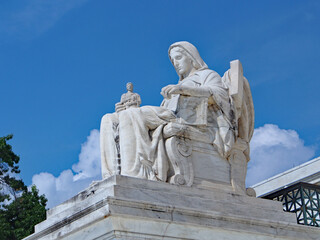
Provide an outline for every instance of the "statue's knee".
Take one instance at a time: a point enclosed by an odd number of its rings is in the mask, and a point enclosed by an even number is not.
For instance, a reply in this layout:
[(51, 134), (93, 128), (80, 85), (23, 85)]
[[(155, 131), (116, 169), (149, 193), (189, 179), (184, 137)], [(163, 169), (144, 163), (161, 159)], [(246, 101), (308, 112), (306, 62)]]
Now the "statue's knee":
[(108, 113), (109, 114), (105, 114), (102, 118), (102, 121), (105, 121), (109, 119), (112, 114)]
[(101, 120), (101, 124), (105, 124), (109, 122), (113, 122), (117, 121), (117, 117), (116, 117), (115, 113), (107, 113), (109, 114), (105, 114), (102, 118)]

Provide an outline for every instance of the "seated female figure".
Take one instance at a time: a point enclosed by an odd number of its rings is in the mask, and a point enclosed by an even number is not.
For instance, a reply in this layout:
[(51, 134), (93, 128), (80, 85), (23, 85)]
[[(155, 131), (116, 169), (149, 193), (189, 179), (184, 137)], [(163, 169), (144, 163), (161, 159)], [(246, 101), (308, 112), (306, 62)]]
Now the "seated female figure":
[[(234, 117), (232, 105), (230, 99), (228, 88), (217, 72), (209, 69), (200, 56), (196, 48), (191, 44), (187, 42), (178, 42), (171, 45), (169, 49), (169, 57), (180, 79), (177, 85), (169, 85), (163, 88), (161, 92), (164, 98), (160, 107), (150, 106), (145, 106), (138, 108), (131, 108), (111, 114), (107, 114), (102, 118), (100, 134), (102, 174), (104, 178), (114, 175), (119, 164), (121, 165), (121, 175), (129, 176), (152, 180), (167, 181), (168, 176), (169, 164), (168, 158), (165, 147), (165, 138), (163, 132), (164, 127), (171, 122), (179, 122), (201, 130), (210, 136), (212, 143), (222, 157), (226, 157), (234, 142), (234, 130), (235, 126), (233, 122)], [(197, 98), (202, 99), (208, 99), (205, 105), (206, 110), (205, 119), (199, 123), (190, 123), (189, 119), (193, 118), (196, 110), (192, 101)], [(115, 161), (118, 157), (122, 158), (120, 162)]]

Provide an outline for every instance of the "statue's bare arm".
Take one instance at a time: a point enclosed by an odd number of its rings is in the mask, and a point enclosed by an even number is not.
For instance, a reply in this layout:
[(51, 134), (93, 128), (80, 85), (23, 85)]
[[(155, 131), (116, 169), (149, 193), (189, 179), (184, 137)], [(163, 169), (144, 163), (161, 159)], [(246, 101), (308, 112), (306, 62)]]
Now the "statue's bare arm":
[(203, 97), (210, 97), (211, 95), (209, 88), (205, 87), (194, 87), (179, 85), (169, 85), (163, 88), (162, 87), (161, 95), (165, 98), (166, 98), (170, 99), (172, 94), (179, 94), (188, 96)]

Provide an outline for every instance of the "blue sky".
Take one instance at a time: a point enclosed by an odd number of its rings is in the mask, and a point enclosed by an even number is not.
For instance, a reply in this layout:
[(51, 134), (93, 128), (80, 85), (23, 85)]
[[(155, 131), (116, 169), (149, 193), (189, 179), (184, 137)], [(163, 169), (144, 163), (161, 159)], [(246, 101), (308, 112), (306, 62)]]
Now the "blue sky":
[[(45, 186), (40, 186), (41, 191), (53, 196), (54, 191), (73, 188), (71, 183), (83, 181), (76, 190), (83, 188), (90, 180), (99, 178), (98, 131), (101, 117), (106, 113), (114, 111), (114, 105), (125, 90), (125, 84), (130, 81), (134, 83), (134, 90), (141, 95), (143, 105), (159, 105), (162, 99), (160, 91), (163, 86), (177, 82), (178, 78), (168, 58), (167, 51), (170, 44), (177, 41), (186, 40), (194, 44), (207, 64), (221, 75), (228, 69), (230, 60), (240, 59), (246, 76), (251, 84), (256, 116), (255, 128), (259, 129), (254, 137), (249, 171), (251, 184), (270, 176), (313, 158), (319, 155), (320, 125), (319, 89), (320, 29), (320, 1), (184, 1), (174, 0), (151, 1), (59, 0), (26, 0), (0, 1), (0, 94), (2, 98), (0, 124), (0, 135), (15, 134), (11, 143), (16, 153), (20, 155), (21, 176), (27, 184), (53, 181)], [(265, 176), (259, 173), (268, 166), (270, 170)], [(51, 200), (51, 205), (58, 204), (62, 199)], [(53, 188), (52, 184), (57, 188), (49, 193), (46, 189)]]

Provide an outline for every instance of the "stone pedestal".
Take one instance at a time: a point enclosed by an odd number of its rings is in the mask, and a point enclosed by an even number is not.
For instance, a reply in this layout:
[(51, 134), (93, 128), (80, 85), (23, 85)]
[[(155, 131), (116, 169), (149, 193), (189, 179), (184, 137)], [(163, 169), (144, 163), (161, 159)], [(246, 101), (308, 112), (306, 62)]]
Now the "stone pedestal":
[(118, 239), (177, 239), (226, 240), (243, 239), (247, 240), (272, 239), (320, 239), (320, 229), (296, 224), (295, 214), (283, 212), (281, 203), (273, 201), (261, 199), (235, 194), (232, 190), (230, 185), (214, 184), (201, 188), (171, 185), (167, 183), (150, 181), (121, 176), (114, 176), (99, 182), (93, 183), (90, 187), (69, 200), (47, 211), (47, 220), (37, 225), (34, 234), (24, 240), (65, 239), (87, 240)]

